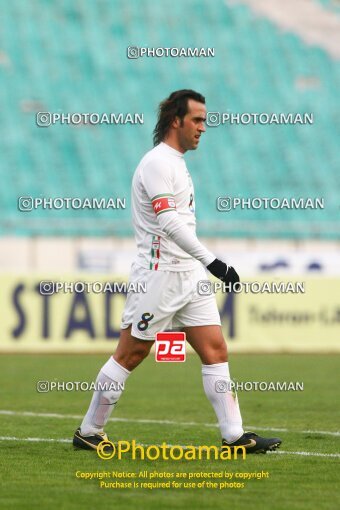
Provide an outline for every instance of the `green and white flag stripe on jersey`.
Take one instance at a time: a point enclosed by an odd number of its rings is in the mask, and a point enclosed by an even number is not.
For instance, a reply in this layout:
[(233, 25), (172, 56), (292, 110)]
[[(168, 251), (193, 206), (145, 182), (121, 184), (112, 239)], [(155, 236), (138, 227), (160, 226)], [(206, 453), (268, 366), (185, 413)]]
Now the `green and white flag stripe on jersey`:
[(151, 200), (152, 202), (157, 199), (162, 198), (168, 197), (173, 199), (174, 195), (169, 193), (164, 193), (166, 194), (159, 194), (154, 196)]
[(151, 246), (151, 252), (150, 269), (153, 270), (158, 270), (159, 261), (160, 257), (160, 241), (161, 237), (156, 235), (152, 235)]

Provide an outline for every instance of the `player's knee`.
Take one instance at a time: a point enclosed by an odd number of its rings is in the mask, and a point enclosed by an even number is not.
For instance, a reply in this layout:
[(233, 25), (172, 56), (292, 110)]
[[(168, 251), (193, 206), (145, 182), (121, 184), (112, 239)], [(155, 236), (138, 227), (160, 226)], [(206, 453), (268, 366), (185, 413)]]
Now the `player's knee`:
[(207, 346), (202, 354), (201, 359), (204, 363), (210, 364), (221, 363), (228, 361), (228, 356), (226, 343), (224, 342), (213, 343)]
[(217, 363), (223, 363), (227, 361), (228, 361), (228, 355), (227, 348), (225, 344), (224, 344), (218, 348), (215, 352), (216, 358), (218, 359)]

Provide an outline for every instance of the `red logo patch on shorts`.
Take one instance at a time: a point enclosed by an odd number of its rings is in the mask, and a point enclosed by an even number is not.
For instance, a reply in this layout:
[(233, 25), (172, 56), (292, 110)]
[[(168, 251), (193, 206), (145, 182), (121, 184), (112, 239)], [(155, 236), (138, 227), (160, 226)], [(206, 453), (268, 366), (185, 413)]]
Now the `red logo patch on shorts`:
[(186, 359), (186, 336), (185, 332), (157, 332), (155, 340), (155, 358), (157, 362), (184, 362)]

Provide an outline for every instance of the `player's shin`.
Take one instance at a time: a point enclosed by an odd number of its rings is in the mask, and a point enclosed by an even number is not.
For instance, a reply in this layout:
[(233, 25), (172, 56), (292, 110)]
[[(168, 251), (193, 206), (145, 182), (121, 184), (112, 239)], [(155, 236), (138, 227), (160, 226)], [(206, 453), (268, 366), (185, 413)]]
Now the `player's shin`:
[(229, 372), (229, 367), (227, 362), (209, 365), (202, 365), (202, 373), (204, 390), (215, 411), (218, 421), (222, 437), (229, 442), (233, 442), (242, 436), (243, 432), (241, 415), (239, 407), (237, 395), (233, 390), (232, 383)]
[(96, 380), (96, 387), (88, 410), (81, 425), (81, 435), (88, 436), (102, 432), (104, 427), (108, 420), (123, 391), (125, 382), (131, 372), (123, 367), (111, 357), (101, 369)]

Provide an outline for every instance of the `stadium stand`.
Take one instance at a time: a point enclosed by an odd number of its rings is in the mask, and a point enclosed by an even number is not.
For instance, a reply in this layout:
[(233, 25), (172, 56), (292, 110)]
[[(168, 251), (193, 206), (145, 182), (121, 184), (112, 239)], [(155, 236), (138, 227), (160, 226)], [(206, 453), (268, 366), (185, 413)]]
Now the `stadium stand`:
[[(3, 96), (0, 132), (2, 146), (0, 199), (2, 206), (0, 234), (31, 235), (130, 236), (132, 232), (129, 210), (72, 211), (68, 210), (19, 212), (17, 206), (18, 196), (51, 197), (127, 197), (128, 206), (131, 178), (142, 153), (152, 147), (152, 131), (155, 123), (157, 103), (177, 88), (195, 88), (206, 96), (208, 111), (286, 113), (291, 112), (314, 113), (314, 125), (228, 125), (209, 127), (198, 151), (188, 154), (186, 159), (195, 183), (199, 233), (204, 236), (305, 238), (340, 239), (338, 191), (340, 187), (339, 113), (340, 64), (321, 49), (307, 46), (296, 35), (283, 32), (264, 18), (255, 17), (247, 6), (195, 0), (180, 4), (165, 0), (160, 4), (151, 1), (93, 0), (82, 3), (32, 1), (24, 5), (20, 0), (14, 0), (6, 5), (0, 38), (0, 84)], [(236, 210), (227, 214), (216, 211), (217, 196), (260, 197), (324, 197), (326, 208), (317, 210)], [(34, 117), (37, 111), (65, 112), (103, 112), (144, 113), (144, 125), (58, 125), (37, 128)], [(170, 47), (214, 47), (219, 58), (119, 58), (127, 53), (127, 46)]]
[(333, 9), (337, 11), (339, 11), (340, 7), (340, 1), (338, 0), (318, 0), (321, 4), (329, 9)]

